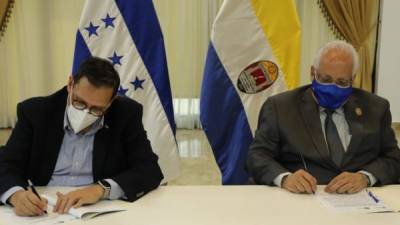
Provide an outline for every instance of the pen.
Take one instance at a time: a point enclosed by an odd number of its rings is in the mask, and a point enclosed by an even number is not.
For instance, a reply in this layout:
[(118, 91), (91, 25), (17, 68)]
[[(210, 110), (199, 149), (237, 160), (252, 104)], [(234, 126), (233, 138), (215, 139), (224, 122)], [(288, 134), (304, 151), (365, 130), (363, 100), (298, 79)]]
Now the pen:
[[(307, 165), (304, 158), (303, 154), (300, 153), (301, 158), (305, 171), (309, 172)], [(315, 191), (312, 191), (313, 194), (315, 194)]]
[(367, 190), (368, 195), (377, 203), (379, 202), (379, 199), (375, 196), (372, 194), (373, 193)]
[[(37, 191), (36, 190), (33, 184), (29, 179), (28, 181), (29, 187), (36, 196), (41, 200), (41, 198)], [(44, 213), (47, 214), (47, 212), (48, 211), (44, 210)]]
[(300, 154), (303, 165), (305, 170), (308, 172), (307, 164), (306, 163), (303, 155), (301, 154)]

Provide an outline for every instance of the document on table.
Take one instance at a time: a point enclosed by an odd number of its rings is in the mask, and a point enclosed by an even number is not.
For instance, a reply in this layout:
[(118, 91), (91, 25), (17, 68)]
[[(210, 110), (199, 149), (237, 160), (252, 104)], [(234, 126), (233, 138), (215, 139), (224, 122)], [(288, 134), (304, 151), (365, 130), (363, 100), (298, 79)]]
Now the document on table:
[(369, 213), (384, 212), (394, 212), (394, 210), (385, 205), (376, 195), (366, 189), (354, 194), (330, 194), (323, 191), (317, 191), (316, 196), (320, 203), (333, 211), (342, 213), (347, 212)]
[(125, 211), (125, 207), (115, 206), (114, 201), (101, 201), (96, 204), (82, 207), (77, 209), (70, 209), (68, 213), (61, 215), (57, 213), (53, 213), (53, 208), (56, 202), (56, 198), (49, 194), (45, 194), (41, 196), (44, 197), (48, 200), (48, 204), (47, 215), (35, 217), (22, 217), (16, 216), (14, 212), (12, 207), (8, 206), (4, 206), (0, 207), (0, 216), (1, 220), (7, 222), (7, 224), (20, 225), (18, 224), (25, 225), (31, 224), (40, 225), (44, 225), (65, 223), (72, 220), (81, 219), (86, 220), (100, 215), (114, 212)]
[(32, 224), (39, 225), (58, 224), (65, 223), (69, 221), (75, 220), (78, 219), (71, 215), (67, 214), (60, 215), (56, 213), (54, 213), (50, 210), (50, 206), (48, 209), (48, 214), (43, 216), (33, 217), (24, 217), (16, 216), (14, 212), (12, 207), (8, 206), (2, 206), (0, 210), (0, 216), (1, 220), (7, 224), (24, 225)]

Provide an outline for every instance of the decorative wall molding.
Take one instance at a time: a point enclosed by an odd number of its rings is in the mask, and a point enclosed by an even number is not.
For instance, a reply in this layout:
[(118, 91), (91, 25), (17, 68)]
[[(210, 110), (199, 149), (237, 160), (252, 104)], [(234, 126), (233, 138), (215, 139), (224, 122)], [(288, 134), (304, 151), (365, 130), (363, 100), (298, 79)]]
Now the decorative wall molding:
[(1, 39), (4, 34), (7, 27), (7, 24), (11, 15), (13, 7), (15, 3), (15, 1), (13, 0), (3, 0), (1, 1), (0, 2), (0, 42), (1, 40)]

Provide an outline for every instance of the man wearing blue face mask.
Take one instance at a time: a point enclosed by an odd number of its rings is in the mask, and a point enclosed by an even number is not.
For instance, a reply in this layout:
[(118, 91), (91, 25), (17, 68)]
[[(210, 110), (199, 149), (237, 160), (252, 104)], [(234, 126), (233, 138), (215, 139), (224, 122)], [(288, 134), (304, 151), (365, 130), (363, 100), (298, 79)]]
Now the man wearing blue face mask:
[(270, 97), (264, 104), (260, 113), (258, 126), (254, 140), (249, 149), (247, 164), (250, 175), (257, 184), (276, 185), (295, 193), (315, 193), (317, 184), (327, 184), (325, 191), (339, 193), (356, 193), (369, 186), (391, 184), (399, 182), (400, 172), (400, 153), (394, 133), (391, 127), (391, 115), (388, 101), (375, 95), (356, 88), (352, 88), (352, 83), (358, 68), (358, 56), (353, 46), (342, 41), (332, 41), (321, 48), (318, 52), (311, 70), (312, 84)]
[(38, 198), (28, 186), (28, 180), (39, 186), (86, 186), (68, 193), (57, 193), (58, 199), (53, 211), (63, 214), (67, 212), (72, 207), (77, 208), (83, 205), (95, 203), (103, 199), (117, 199), (121, 198), (130, 201), (134, 201), (158, 186), (163, 178), (161, 170), (157, 162), (158, 158), (153, 152), (142, 123), (142, 105), (128, 98), (115, 96), (120, 85), (120, 79), (117, 72), (109, 61), (95, 57), (91, 57), (82, 63), (77, 73), (69, 78), (68, 86), (49, 96), (29, 99), (19, 104), (17, 108), (18, 121), (6, 145), (0, 151), (0, 202), (13, 206), (16, 214), (22, 216), (34, 216), (41, 215), (46, 211), (47, 203), (44, 198)]

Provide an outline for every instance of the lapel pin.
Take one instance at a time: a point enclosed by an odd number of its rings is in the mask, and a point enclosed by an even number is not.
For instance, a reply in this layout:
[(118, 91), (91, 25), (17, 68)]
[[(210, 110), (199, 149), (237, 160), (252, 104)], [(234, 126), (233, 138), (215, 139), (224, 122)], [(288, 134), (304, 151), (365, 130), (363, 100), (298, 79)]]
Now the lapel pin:
[(356, 115), (358, 116), (362, 116), (362, 112), (361, 108), (357, 107), (355, 110)]

